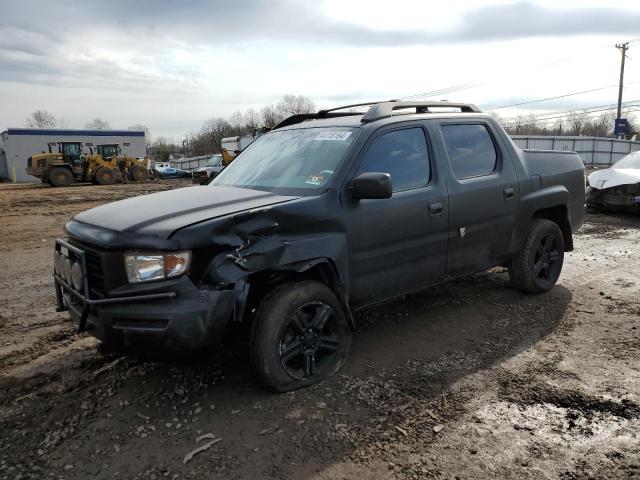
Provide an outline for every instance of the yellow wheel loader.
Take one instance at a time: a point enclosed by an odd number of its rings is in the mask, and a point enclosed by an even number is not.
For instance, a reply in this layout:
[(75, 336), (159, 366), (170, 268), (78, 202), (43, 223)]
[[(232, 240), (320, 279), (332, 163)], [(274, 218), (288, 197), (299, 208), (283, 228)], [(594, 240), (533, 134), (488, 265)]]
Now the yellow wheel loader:
[[(89, 164), (85, 155), (83, 155), (81, 142), (56, 142), (48, 144), (49, 152), (40, 154), (33, 155), (28, 158), (26, 172), (30, 175), (40, 178), (43, 183), (48, 183), (53, 186), (58, 187), (70, 185), (74, 181), (90, 181), (90, 176), (94, 173), (89, 171)], [(56, 146), (58, 151), (53, 151)]]
[[(29, 157), (26, 172), (30, 175), (40, 178), (42, 182), (58, 187), (67, 186), (74, 182), (91, 182), (103, 185), (111, 185), (117, 181), (126, 182), (129, 176), (133, 181), (141, 181), (149, 178), (148, 167), (148, 159), (140, 160), (127, 156), (118, 156), (120, 150), (118, 144), (98, 145), (96, 155), (92, 149), (89, 155), (82, 154), (82, 142), (58, 142), (49, 144), (49, 153), (38, 154)], [(57, 145), (57, 152), (52, 151)]]
[(121, 151), (119, 144), (103, 144), (97, 146), (97, 154), (107, 161), (111, 162), (111, 167), (120, 171), (121, 180), (125, 182), (129, 179), (133, 181), (143, 181), (148, 180), (150, 176), (149, 169), (149, 159), (145, 157), (144, 159), (140, 160), (127, 155), (120, 155)]

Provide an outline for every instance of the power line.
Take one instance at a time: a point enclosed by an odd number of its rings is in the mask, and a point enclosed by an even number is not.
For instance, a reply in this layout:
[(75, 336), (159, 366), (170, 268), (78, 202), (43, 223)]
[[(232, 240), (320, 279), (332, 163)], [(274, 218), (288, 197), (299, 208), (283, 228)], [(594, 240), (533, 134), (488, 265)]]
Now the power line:
[[(557, 123), (563, 124), (563, 122), (559, 120), (554, 121), (540, 122), (530, 123), (514, 124), (512, 123), (507, 125), (501, 124), (505, 129), (524, 128), (549, 128), (553, 125)], [(585, 120), (593, 121), (607, 116), (607, 113), (602, 115), (597, 115)], [(626, 112), (631, 113), (640, 112), (640, 108), (635, 108)], [(640, 107), (640, 104), (635, 106)]]
[[(571, 115), (563, 115), (563, 116), (547, 118), (543, 119), (531, 119), (530, 123), (528, 119), (524, 118), (519, 121), (500, 122), (504, 127), (509, 127), (515, 126), (519, 124), (526, 125), (532, 123), (535, 125), (545, 125), (551, 123), (557, 123), (571, 118)], [(601, 118), (611, 114), (605, 113), (600, 115), (590, 116), (587, 118), (590, 120)], [(638, 109), (627, 109), (624, 113), (632, 113), (638, 111)], [(628, 105), (625, 107), (630, 108), (640, 107), (640, 104), (636, 104), (632, 105)], [(616, 106), (610, 108), (601, 110), (600, 111), (611, 111), (616, 109)], [(597, 113), (598, 111), (594, 111), (593, 113)]]
[[(552, 97), (517, 103), (513, 104), (487, 108), (483, 108), (483, 110), (494, 110), (513, 107), (552, 100), (589, 93), (597, 91), (605, 90), (605, 89), (617, 87), (619, 85), (610, 85), (607, 86), (591, 89), (578, 92), (574, 92)], [(638, 83), (637, 81), (632, 83)]]
[[(525, 118), (518, 120), (512, 120), (508, 122), (501, 122), (502, 125), (512, 125), (532, 123), (554, 123), (561, 122), (568, 119), (572, 118), (572, 114), (562, 115), (563, 116), (545, 118), (541, 119), (530, 119)], [(611, 112), (617, 108), (612, 106), (611, 108), (590, 112), (591, 114), (595, 113), (604, 112)], [(595, 118), (599, 118), (604, 116), (611, 115), (611, 113), (604, 113), (600, 115), (590, 115), (587, 117), (591, 119)], [(630, 105), (627, 107), (640, 107), (640, 104), (635, 104), (634, 105)], [(625, 111), (630, 112), (630, 109)], [(579, 112), (573, 112), (576, 113), (581, 113)]]
[[(548, 112), (537, 114), (529, 114), (528, 117), (534, 117), (537, 119), (542, 120), (546, 118), (558, 118), (558, 116), (563, 116), (575, 113), (595, 113), (601, 111), (616, 109), (616, 104), (603, 104), (605, 105), (600, 105), (562, 111)], [(522, 118), (522, 114), (517, 116), (506, 117), (501, 120), (503, 122), (517, 121)], [(640, 102), (640, 99), (635, 99), (623, 103), (624, 106), (628, 106), (636, 102)]]
[[(532, 120), (541, 121), (552, 120), (560, 118), (570, 117), (574, 114), (584, 114), (589, 115), (595, 113), (604, 112), (617, 109), (616, 105), (608, 106), (609, 107), (595, 109), (577, 110), (562, 112), (558, 112), (558, 115), (549, 116), (543, 117), (529, 117)], [(515, 118), (512, 117), (502, 122), (507, 123), (511, 123), (515, 122), (526, 121), (528, 117), (523, 117)], [(633, 101), (625, 103), (624, 108), (635, 107), (640, 105), (638, 100)]]
[(402, 100), (417, 100), (449, 93), (451, 93), (468, 89), (473, 88), (480, 85), (479, 83), (471, 82), (467, 83), (456, 85), (433, 91), (416, 94), (400, 98)]

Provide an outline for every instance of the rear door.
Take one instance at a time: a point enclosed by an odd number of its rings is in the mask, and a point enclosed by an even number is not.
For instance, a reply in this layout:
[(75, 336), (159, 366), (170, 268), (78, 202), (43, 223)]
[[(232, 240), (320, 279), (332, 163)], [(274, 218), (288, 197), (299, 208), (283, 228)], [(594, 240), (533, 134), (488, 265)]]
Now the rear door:
[(436, 166), (426, 130), (421, 123), (392, 126), (378, 131), (368, 141), (361, 153), (349, 179), (366, 172), (382, 172), (390, 174), (393, 187), (393, 196), (388, 199), (353, 199), (346, 188), (344, 197), (345, 225), (348, 233), (351, 295), (355, 307), (374, 303), (396, 295), (416, 290), (442, 279), (445, 271), (447, 240), (447, 201), (445, 185)]
[(480, 271), (506, 262), (511, 254), (510, 249), (515, 223), (516, 208), (518, 204), (519, 188), (516, 172), (509, 157), (502, 153), (497, 133), (490, 122), (468, 120), (463, 122), (447, 121), (436, 122), (439, 132), (438, 140), (444, 157), (449, 162), (445, 171), (449, 196), (449, 241), (447, 275), (452, 277)]

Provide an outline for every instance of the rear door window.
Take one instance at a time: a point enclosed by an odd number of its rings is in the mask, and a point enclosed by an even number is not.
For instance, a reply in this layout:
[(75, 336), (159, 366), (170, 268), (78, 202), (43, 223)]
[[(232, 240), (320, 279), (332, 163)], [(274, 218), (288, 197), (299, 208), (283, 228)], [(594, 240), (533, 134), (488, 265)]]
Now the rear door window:
[(457, 125), (443, 125), (441, 128), (450, 163), (456, 178), (461, 179), (490, 175), (494, 172), (497, 162), (497, 153), (490, 133), (484, 124), (459, 124)]
[(421, 128), (417, 127), (393, 131), (381, 135), (375, 139), (368, 149), (360, 166), (357, 174), (368, 172), (380, 172), (390, 174), (394, 192), (428, 185), (430, 178), (430, 173), (428, 149), (424, 132)]

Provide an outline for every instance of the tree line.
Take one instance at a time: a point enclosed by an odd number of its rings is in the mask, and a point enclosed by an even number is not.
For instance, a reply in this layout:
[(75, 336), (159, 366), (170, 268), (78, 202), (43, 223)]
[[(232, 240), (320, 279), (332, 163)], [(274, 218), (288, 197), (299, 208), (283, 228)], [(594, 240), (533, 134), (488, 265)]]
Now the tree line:
[[(314, 102), (306, 96), (289, 94), (284, 96), (277, 102), (266, 106), (259, 110), (250, 108), (244, 111), (237, 110), (226, 119), (221, 117), (213, 117), (206, 120), (199, 130), (190, 132), (181, 140), (162, 136), (152, 137), (147, 126), (137, 124), (127, 128), (131, 130), (145, 130), (148, 153), (155, 155), (157, 159), (166, 161), (170, 155), (179, 155), (194, 156), (207, 155), (221, 152), (221, 139), (232, 136), (249, 135), (254, 135), (261, 129), (270, 129), (289, 116), (296, 114), (315, 112), (317, 108)], [(37, 110), (26, 119), (25, 126), (32, 128), (66, 128), (66, 122), (43, 110)], [(110, 122), (100, 118), (96, 118), (86, 124), (84, 128), (91, 129), (104, 130), (111, 129)]]
[[(611, 113), (592, 115), (586, 112), (573, 112), (555, 120), (551, 114), (546, 119), (544, 115), (529, 114), (503, 120), (499, 115), (493, 115), (503, 126), (510, 135), (574, 136), (613, 137), (615, 118), (615, 113)], [(622, 117), (628, 119), (627, 139), (639, 133), (640, 127), (633, 115), (623, 113)]]
[[(145, 131), (148, 153), (165, 162), (172, 155), (199, 156), (221, 152), (221, 140), (226, 137), (246, 135), (256, 135), (260, 129), (270, 129), (291, 115), (315, 112), (317, 108), (314, 102), (306, 96), (289, 94), (283, 96), (279, 101), (259, 109), (250, 108), (244, 111), (237, 110), (227, 118), (215, 117), (207, 119), (199, 129), (189, 133), (179, 140), (162, 136), (152, 137), (147, 126), (139, 124), (131, 125), (128, 129)], [(505, 119), (496, 114), (492, 114), (504, 127), (510, 135), (558, 135), (612, 137), (613, 133), (615, 114), (611, 113), (597, 115), (576, 111), (555, 120), (550, 113), (548, 116), (531, 114)], [(25, 120), (25, 126), (33, 128), (64, 128), (67, 124), (63, 119), (59, 119), (49, 112), (38, 110)], [(95, 118), (84, 126), (88, 129), (111, 129), (110, 122), (100, 118)], [(640, 126), (631, 115), (622, 115), (629, 119), (628, 138), (640, 132)]]

